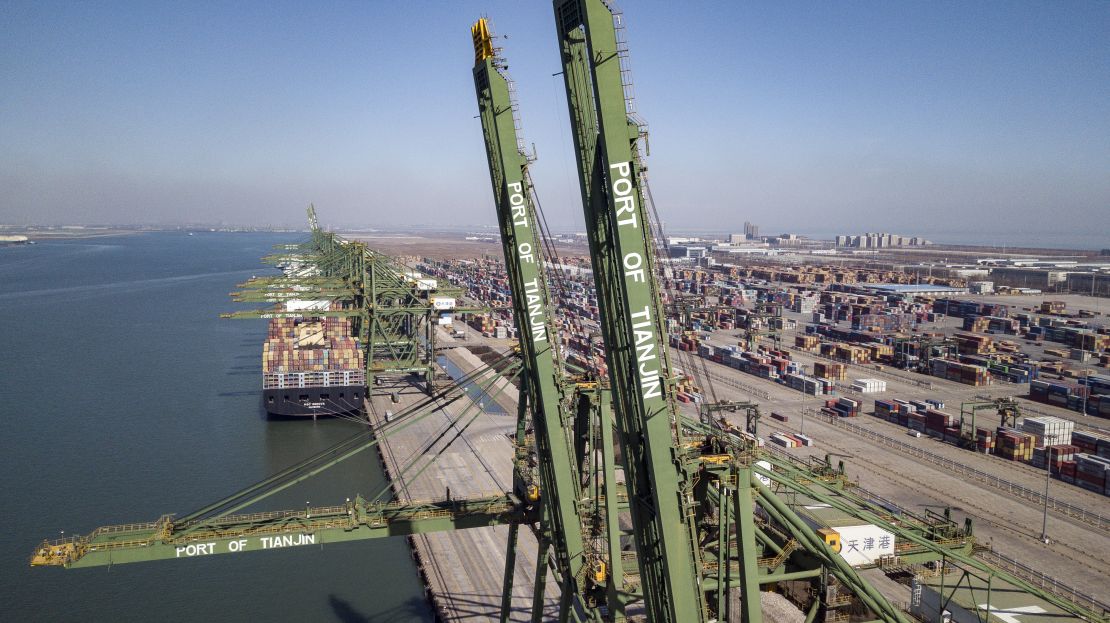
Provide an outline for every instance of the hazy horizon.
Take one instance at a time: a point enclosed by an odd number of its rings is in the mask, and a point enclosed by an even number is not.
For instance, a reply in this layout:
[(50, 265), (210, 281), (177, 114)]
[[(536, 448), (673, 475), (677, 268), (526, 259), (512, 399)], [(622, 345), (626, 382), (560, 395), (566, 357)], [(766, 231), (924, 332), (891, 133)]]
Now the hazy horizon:
[[(581, 229), (581, 208), (560, 71), (550, 5), (486, 1), (428, 6), (332, 3), (310, 7), (292, 3), (196, 6), (167, 3), (70, 3), (10, 2), (0, 6), (0, 145), (0, 223), (226, 223), (300, 227), (307, 204), (314, 201), (324, 223), (400, 228), (451, 223), (464, 228), (495, 223), (472, 79), (469, 24), (483, 13), (492, 18), (518, 88), (525, 141), (539, 150), (533, 172), (549, 223), (560, 231)], [(652, 191), (664, 222), (729, 232), (752, 220), (764, 233), (885, 231), (931, 238), (942, 232), (1012, 235), (1076, 235), (1110, 247), (1110, 37), (1110, 4), (1104, 3), (745, 3), (698, 4), (680, 9), (670, 2), (623, 2), (639, 109), (651, 128)]]

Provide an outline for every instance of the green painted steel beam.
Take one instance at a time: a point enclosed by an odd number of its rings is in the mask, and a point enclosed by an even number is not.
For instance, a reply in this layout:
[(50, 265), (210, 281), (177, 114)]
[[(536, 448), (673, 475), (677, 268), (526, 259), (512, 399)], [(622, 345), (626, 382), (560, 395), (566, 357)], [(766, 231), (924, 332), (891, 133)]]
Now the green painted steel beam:
[(619, 46), (614, 13), (603, 0), (556, 0), (553, 4), (592, 263), (596, 283), (600, 318), (631, 505), (631, 513), (648, 618), (654, 621), (687, 623), (705, 620), (707, 613), (699, 585), (699, 551), (689, 495), (681, 465), (675, 409), (664, 380), (670, 377), (661, 307), (654, 277), (654, 252), (643, 198), (642, 169), (637, 143), (640, 132), (627, 107), (625, 73), (620, 63), (628, 51)]
[(875, 511), (847, 503), (841, 498), (828, 491), (820, 491), (816, 487), (825, 487), (824, 483), (817, 482), (809, 483), (816, 486), (804, 485), (791, 478), (777, 472), (755, 468), (758, 473), (773, 480), (783, 486), (813, 498), (891, 532), (898, 538), (907, 540), (930, 552), (932, 556), (927, 560), (936, 560), (945, 557), (986, 575), (997, 577), (1032, 595), (1081, 618), (1094, 621), (1102, 621), (1107, 618), (1102, 613), (1094, 612), (1065, 598), (1045, 590), (1005, 571), (992, 566), (975, 558), (968, 552), (950, 548), (932, 541), (913, 530), (907, 530), (887, 520)]
[(363, 314), (363, 310), (357, 309), (285, 311), (273, 309), (257, 309), (253, 310), (242, 310), (220, 314), (220, 318), (233, 319), (261, 319), (290, 318), (295, 319), (309, 317), (357, 317)]
[(752, 476), (750, 466), (741, 466), (735, 473), (737, 486), (733, 494), (735, 501), (736, 528), (740, 559), (741, 611), (741, 623), (761, 623), (762, 613), (758, 592), (760, 580), (756, 563), (760, 553), (756, 550), (754, 521), (755, 507), (753, 498), (754, 492), (751, 486)]
[(188, 531), (186, 536), (176, 536), (177, 527), (168, 516), (149, 524), (104, 527), (87, 536), (54, 543), (42, 543), (32, 558), (32, 566), (62, 566), (76, 568), (170, 559), (192, 558), (218, 554), (240, 553), (377, 538), (486, 527), (525, 520), (523, 506), (514, 496), (504, 496), (444, 501), (427, 504), (372, 504), (360, 499), (334, 506), (241, 515), (230, 515), (206, 523), (201, 531)]
[(588, 607), (583, 594), (585, 588), (586, 550), (578, 508), (579, 478), (568, 426), (571, 422), (563, 389), (564, 383), (555, 339), (554, 308), (543, 266), (544, 257), (539, 224), (528, 171), (529, 161), (522, 149), (523, 142), (517, 131), (516, 107), (504, 59), (496, 55), (486, 19), (480, 19), (472, 28), (475, 53), (473, 76), (492, 187), (524, 370), (528, 380), (521, 388), (529, 393), (528, 401), (534, 426), (541, 488), (540, 493), (550, 525), (557, 574), (574, 587), (564, 584), (559, 617), (565, 620), (574, 601), (577, 608)]
[(343, 279), (328, 277), (300, 277), (281, 275), (266, 277), (255, 277), (245, 282), (236, 285), (241, 288), (258, 288), (270, 286), (277, 287), (312, 286), (317, 287), (348, 288), (349, 284)]

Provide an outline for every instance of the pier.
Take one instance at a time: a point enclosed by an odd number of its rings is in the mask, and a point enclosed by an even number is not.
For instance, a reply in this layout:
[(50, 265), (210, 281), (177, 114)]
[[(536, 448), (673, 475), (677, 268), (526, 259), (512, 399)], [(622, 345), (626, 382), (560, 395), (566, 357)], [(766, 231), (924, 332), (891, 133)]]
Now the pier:
[[(468, 427), (469, 416), (451, 424), (467, 407), (476, 408), (470, 397), (439, 407), (434, 414), (382, 440), (379, 447), (384, 468), (397, 500), (408, 502), (453, 497), (474, 497), (512, 490), (512, 462), (517, 403), (517, 391), (510, 386), (497, 397), (497, 406), (487, 404)], [(498, 620), (500, 610), (508, 530), (507, 525), (486, 528), (418, 535), (408, 537), (429, 597), (438, 619), (444, 622)], [(530, 530), (521, 529), (518, 544), (512, 602), (512, 621), (530, 621), (537, 556), (537, 545)], [(366, 405), (371, 425), (378, 430), (385, 424), (386, 411), (396, 413), (427, 396), (420, 386), (406, 381), (384, 381)], [(483, 366), (479, 358), (464, 348), (453, 348), (443, 354), (450, 363), (465, 374)], [(557, 612), (558, 587), (548, 574), (545, 594), (545, 619)], [(393, 403), (390, 394), (396, 394), (400, 402)], [(401, 474), (406, 465), (411, 465), (407, 474)], [(511, 385), (502, 378), (499, 384)]]

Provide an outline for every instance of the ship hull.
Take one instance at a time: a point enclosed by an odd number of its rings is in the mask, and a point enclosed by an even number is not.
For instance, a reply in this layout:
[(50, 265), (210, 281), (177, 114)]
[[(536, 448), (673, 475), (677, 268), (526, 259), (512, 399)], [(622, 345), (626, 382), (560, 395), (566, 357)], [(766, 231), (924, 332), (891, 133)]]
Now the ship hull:
[(333, 385), (331, 386), (272, 388), (263, 390), (262, 401), (264, 407), (270, 416), (283, 418), (326, 417), (361, 413), (363, 401), (366, 394), (365, 386), (359, 385)]

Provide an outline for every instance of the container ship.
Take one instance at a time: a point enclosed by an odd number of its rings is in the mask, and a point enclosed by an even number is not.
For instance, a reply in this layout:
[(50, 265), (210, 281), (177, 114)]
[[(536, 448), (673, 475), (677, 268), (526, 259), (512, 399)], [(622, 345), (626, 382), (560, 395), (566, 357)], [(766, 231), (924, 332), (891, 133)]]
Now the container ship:
[(366, 392), (366, 379), (363, 364), (363, 352), (357, 340), (351, 336), (351, 324), (348, 318), (318, 317), (307, 316), (300, 318), (276, 318), (270, 320), (267, 339), (263, 346), (263, 404), (268, 414), (277, 417), (313, 417), (347, 415), (360, 412)]

